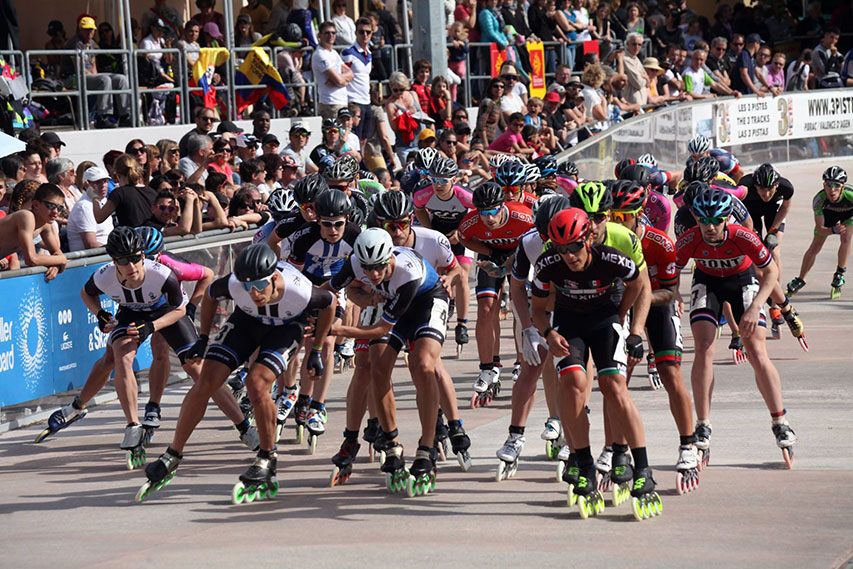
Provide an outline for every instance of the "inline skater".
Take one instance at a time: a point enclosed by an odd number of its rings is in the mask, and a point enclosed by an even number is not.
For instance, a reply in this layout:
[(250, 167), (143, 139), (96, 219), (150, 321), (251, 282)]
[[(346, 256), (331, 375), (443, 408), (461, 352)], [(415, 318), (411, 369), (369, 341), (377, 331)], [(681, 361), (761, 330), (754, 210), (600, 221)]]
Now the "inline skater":
[(478, 253), (478, 266), (476, 290), (478, 307), (478, 317), (476, 329), (477, 346), (480, 363), (480, 373), (474, 384), (474, 394), (471, 399), (472, 406), (487, 404), (500, 391), (500, 375), (499, 336), (496, 332), (500, 311), (499, 294), (505, 282), (508, 264), (521, 238), (534, 224), (529, 208), (517, 202), (506, 202), (506, 196), (501, 186), (492, 182), (486, 182), (475, 189), (471, 200), (476, 210), (467, 213), (459, 227), (460, 240), (464, 246)]
[(649, 169), (643, 164), (633, 164), (622, 168), (617, 167), (617, 177), (621, 180), (627, 180), (634, 181), (647, 192), (647, 198), (642, 212), (649, 225), (662, 232), (666, 233), (671, 223), (672, 215), (672, 209), (670, 199), (653, 188)]
[(252, 243), (266, 242), (275, 229), (281, 222), (297, 213), (297, 202), (294, 200), (292, 190), (288, 189), (278, 188), (271, 193), (265, 203), (272, 218), (258, 229), (253, 236)]
[[(205, 354), (199, 379), (184, 398), (172, 443), (160, 458), (146, 467), (147, 482), (139, 489), (135, 499), (139, 502), (171, 481), (182, 458), (185, 445), (195, 428), (204, 416), (207, 403), (213, 394), (223, 388), (228, 376), (259, 349), (258, 357), (249, 369), (246, 385), (253, 407), (260, 438), (260, 447), (255, 461), (242, 476), (232, 491), (232, 500), (234, 504), (275, 496), (279, 487), (276, 478), (275, 423), (276, 407), (269, 395), (275, 379), (284, 372), (303, 339), (305, 318), (312, 310), (320, 311), (314, 323), (312, 350), (306, 365), (309, 376), (320, 376), (324, 372), (320, 346), (328, 333), (335, 314), (336, 301), (333, 295), (312, 285), (309, 279), (292, 266), (279, 261), (274, 251), (264, 243), (256, 243), (244, 249), (235, 260), (233, 272), (214, 281), (209, 288), (201, 309), (201, 334), (194, 347), (194, 354)], [(224, 300), (233, 300), (236, 307), (214, 342), (207, 350), (208, 337), (218, 305)]]
[[(560, 400), (561, 418), (571, 434), (577, 472), (576, 484), (570, 484), (569, 493), (577, 496), (581, 517), (602, 511), (604, 500), (595, 488), (596, 471), (590, 447), (588, 418), (585, 409), (588, 378), (585, 369), (587, 352), (591, 352), (599, 374), (599, 385), (613, 412), (613, 417), (631, 448), (635, 469), (626, 464), (625, 472), (629, 480), (633, 478), (634, 513), (641, 520), (646, 512), (659, 512), (660, 499), (654, 491), (655, 485), (649, 466), (641, 417), (628, 392), (625, 374), (628, 363), (636, 364), (642, 356), (642, 322), (636, 318), (632, 321), (628, 338), (623, 335), (623, 324), (631, 307), (640, 315), (647, 313), (649, 299), (640, 295), (644, 286), (638, 281), (639, 271), (632, 260), (614, 248), (593, 243), (591, 225), (586, 212), (571, 207), (556, 214), (547, 228), (552, 248), (541, 255), (535, 264), (532, 292), (532, 320), (548, 344), (551, 354), (560, 360), (556, 368), (561, 381)], [(556, 293), (552, 323), (548, 310), (548, 298), (553, 288)], [(618, 279), (624, 283), (624, 294), (613, 285)]]
[[(677, 172), (672, 172), (661, 169), (658, 165), (656, 158), (650, 152), (642, 155), (637, 159), (636, 163), (647, 168), (649, 173), (651, 188), (655, 191), (662, 195), (669, 194), (673, 194), (681, 181), (681, 174)], [(618, 173), (616, 177), (621, 177)]]
[(501, 186), (506, 194), (506, 202), (515, 202), (523, 205), (530, 209), (537, 199), (535, 195), (523, 189), (528, 182), (529, 172), (526, 168), (527, 165), (516, 159), (504, 160), (496, 170), (494, 176), (494, 182)]
[(805, 280), (825, 242), (829, 235), (840, 235), (840, 242), (837, 257), (838, 264), (831, 283), (831, 299), (840, 297), (842, 287), (845, 283), (846, 266), (850, 251), (851, 234), (850, 227), (853, 223), (853, 191), (846, 186), (847, 172), (838, 166), (832, 166), (823, 171), (823, 189), (816, 194), (812, 203), (815, 221), (815, 227), (813, 240), (803, 257), (799, 275), (790, 281), (787, 286), (788, 293), (791, 297), (805, 286)]
[(712, 157), (720, 164), (720, 171), (730, 177), (735, 183), (739, 183), (744, 174), (737, 158), (729, 152), (718, 148), (712, 148), (712, 143), (710, 139), (703, 135), (699, 134), (688, 142), (688, 151), (690, 155), (686, 163), (687, 166), (703, 157), (708, 156)]
[[(677, 242), (677, 269), (682, 270), (691, 258), (696, 259), (691, 288), (690, 318), (695, 344), (695, 360), (691, 373), (694, 401), (698, 421), (695, 429), (696, 445), (701, 451), (703, 464), (708, 463), (711, 437), (710, 408), (713, 380), (713, 355), (716, 331), (724, 302), (728, 302), (742, 335), (748, 360), (755, 372), (756, 383), (771, 415), (773, 433), (790, 469), (793, 461), (793, 448), (796, 438), (786, 419), (779, 374), (766, 352), (766, 339), (760, 328), (766, 326), (763, 309), (777, 278), (777, 268), (770, 253), (755, 232), (728, 222), (732, 209), (732, 197), (718, 188), (707, 188), (696, 195), (691, 206), (699, 224), (682, 235)], [(756, 278), (753, 265), (763, 270), (760, 279)]]
[(695, 445), (691, 401), (681, 373), (681, 365), (683, 345), (679, 319), (675, 303), (677, 281), (675, 244), (666, 233), (640, 223), (640, 216), (644, 210), (645, 190), (635, 182), (623, 180), (615, 184), (612, 191), (614, 202), (611, 212), (611, 218), (635, 233), (640, 239), (645, 260), (647, 264), (652, 292), (651, 306), (646, 321), (646, 327), (650, 350), (649, 361), (653, 363), (662, 383), (668, 394), (670, 409), (679, 433), (679, 455), (676, 465), (677, 476), (676, 487), (680, 494), (692, 490), (698, 482), (698, 455)]
[(555, 194), (557, 191), (557, 180), (558, 166), (556, 156), (549, 154), (535, 158), (533, 164), (539, 169), (540, 177), (536, 185), (535, 193), (540, 196), (550, 194)]
[[(435, 431), (439, 405), (437, 367), (447, 322), (448, 296), (435, 270), (414, 250), (403, 247), (395, 247), (388, 232), (380, 228), (368, 228), (357, 237), (352, 254), (348, 256), (342, 268), (327, 284), (334, 292), (346, 288), (352, 301), (366, 308), (380, 299), (384, 302), (381, 319), (374, 326), (362, 327), (334, 325), (331, 333), (340, 336), (368, 340), (380, 346), (378, 357), (371, 360), (374, 395), (384, 436), (386, 458), (381, 470), (387, 473), (387, 487), (393, 492), (405, 488), (410, 496), (431, 492), (435, 481)], [(397, 441), (396, 414), (391, 387), (391, 374), (400, 350), (407, 345), (411, 345), (408, 365), (417, 393), (417, 404), (422, 431), (418, 448), (410, 471), (406, 474), (402, 447)], [(367, 285), (371, 290), (367, 294), (360, 285)]]
[(422, 227), (436, 230), (448, 238), (457, 261), (461, 266), (465, 275), (454, 283), (454, 294), (457, 323), (455, 329), (455, 340), (458, 347), (457, 353), (469, 340), (467, 325), (468, 321), (467, 317), (470, 300), (470, 290), (467, 276), (473, 261), (466, 253), (465, 246), (460, 242), (459, 227), (464, 217), (473, 206), (471, 190), (455, 184), (459, 171), (457, 163), (451, 159), (439, 156), (430, 163), (430, 168), (427, 172), (432, 183), (414, 192), (413, 199), (416, 217)]

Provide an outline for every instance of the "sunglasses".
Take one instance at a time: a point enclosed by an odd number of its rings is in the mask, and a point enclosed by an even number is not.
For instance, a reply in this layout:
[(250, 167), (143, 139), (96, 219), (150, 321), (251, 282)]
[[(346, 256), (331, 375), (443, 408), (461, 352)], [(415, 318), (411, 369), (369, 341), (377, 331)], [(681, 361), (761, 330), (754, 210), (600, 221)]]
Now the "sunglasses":
[(612, 219), (619, 221), (623, 221), (627, 220), (630, 216), (634, 216), (638, 214), (642, 209), (641, 207), (637, 209), (628, 211), (612, 211), (611, 214)]
[(299, 209), (303, 212), (314, 212), (314, 204), (312, 203), (306, 203), (304, 204), (299, 204)]
[(393, 93), (400, 93), (405, 91), (407, 89), (401, 88), (392, 88), (391, 91)]
[(390, 258), (382, 263), (370, 264), (360, 263), (361, 268), (366, 272), (373, 272), (382, 270), (390, 263), (391, 259)]
[(367, 36), (372, 34), (373, 32), (372, 30), (362, 29), (358, 30), (357, 29), (357, 33), (360, 35), (364, 35)]
[(143, 147), (137, 147), (130, 150), (130, 154), (143, 154), (147, 152), (147, 148)]
[(301, 137), (309, 137), (309, 133), (304, 131), (299, 131), (301, 132), (294, 132), (290, 134), (293, 135)]
[(509, 75), (505, 77), (505, 81), (510, 81), (514, 82), (518, 79), (514, 76)]
[(720, 225), (727, 219), (723, 217), (709, 217), (703, 216), (697, 218), (698, 222), (703, 225)]
[(252, 281), (246, 282), (241, 283), (243, 287), (247, 292), (251, 292), (252, 288), (260, 292), (264, 290), (271, 284), (273, 275), (269, 275), (271, 276), (265, 278)]
[(201, 121), (202, 120), (208, 122), (215, 122), (217, 118), (213, 117), (199, 117)]
[(588, 218), (593, 222), (597, 224), (604, 223), (607, 219), (607, 213), (596, 213), (594, 214), (588, 214)]
[[(836, 181), (827, 181), (826, 183), (828, 188), (835, 190), (840, 189), (844, 187), (844, 184), (840, 182)], [(53, 205), (57, 205), (55, 204), (50, 204)]]
[(393, 230), (398, 231), (402, 231), (408, 229), (411, 225), (411, 220), (407, 219), (403, 220), (391, 221), (386, 221), (382, 224), (385, 230), (389, 232)]
[(57, 204), (52, 202), (46, 201), (41, 201), (42, 205), (46, 208), (51, 212), (56, 211), (60, 213), (64, 212), (65, 208), (63, 204)]
[(323, 227), (330, 228), (335, 228), (337, 229), (342, 227), (346, 224), (346, 220), (333, 221), (321, 220), (320, 222)]
[(233, 151), (230, 146), (228, 146), (223, 148), (218, 152), (225, 153), (233, 153)]
[(495, 216), (499, 214), (503, 206), (499, 206), (494, 208), (488, 209), (479, 209), (478, 212), (480, 216)]
[(453, 178), (443, 177), (430, 177), (431, 182), (436, 185), (445, 185), (451, 183), (453, 180)]
[(505, 87), (505, 85), (503, 84), (497, 84), (493, 85), (493, 87), (501, 89), (504, 89)]
[(115, 258), (113, 260), (116, 265), (126, 266), (126, 265), (139, 263), (144, 257), (143, 253), (138, 253), (138, 254), (127, 256)]
[(456, 145), (458, 141), (456, 140), (445, 140), (444, 143), (452, 145)]
[(585, 241), (577, 241), (572, 243), (562, 244), (553, 244), (554, 248), (558, 253), (563, 254), (570, 253), (575, 254), (581, 250), (585, 246)]
[(733, 46), (737, 47), (741, 47), (745, 44), (741, 42), (742, 43), (732, 43)]
[(279, 147), (281, 143), (272, 141), (270, 142), (265, 143), (266, 146), (273, 147)]
[(173, 205), (159, 205), (158, 207), (159, 211), (172, 213), (178, 210), (177, 206)]

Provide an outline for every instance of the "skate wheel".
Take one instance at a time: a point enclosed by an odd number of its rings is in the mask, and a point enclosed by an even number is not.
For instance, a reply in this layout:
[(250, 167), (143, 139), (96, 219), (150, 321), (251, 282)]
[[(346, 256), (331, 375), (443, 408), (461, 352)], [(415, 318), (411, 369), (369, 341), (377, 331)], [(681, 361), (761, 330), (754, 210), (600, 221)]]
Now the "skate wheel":
[(35, 438), (34, 442), (37, 444), (41, 442), (51, 435), (53, 431), (50, 431), (52, 430), (48, 428), (41, 431), (41, 433)]
[(142, 485), (139, 489), (135, 496), (135, 502), (141, 502), (149, 495), (149, 491), (153, 488), (150, 481)]
[(317, 435), (310, 434), (308, 440), (309, 450), (309, 454), (313, 455), (314, 453), (315, 455), (317, 445), (318, 437)]
[(638, 521), (641, 521), (647, 517), (640, 499), (634, 498), (632, 503), (634, 516)]
[(579, 497), (574, 493), (574, 485), (569, 483), (567, 491), (567, 503), (569, 507), (573, 507), (576, 503)]
[(690, 491), (689, 482), (682, 472), (677, 472), (676, 477), (676, 489), (678, 495), (683, 495)]
[(489, 394), (486, 398), (485, 403), (485, 405), (490, 405), (493, 400), (493, 395)]
[(302, 444), (304, 439), (304, 435), (305, 429), (303, 425), (299, 424), (296, 428), (296, 443), (298, 444)]
[(420, 486), (416, 481), (415, 477), (410, 475), (405, 482), (406, 490), (408, 497), (412, 498), (419, 494), (420, 494)]
[(385, 451), (380, 451), (379, 454), (379, 459), (380, 467), (382, 467), (383, 466), (386, 459), (386, 455)]
[(833, 300), (840, 298), (841, 294), (841, 289), (837, 287), (832, 287), (831, 292), (830, 298)]
[(283, 423), (277, 423), (276, 426), (276, 430), (275, 441), (277, 442), (281, 439), (281, 435), (283, 431), (283, 427), (284, 427)]
[(800, 345), (803, 350), (803, 351), (808, 352), (809, 348), (804, 335), (803, 335), (798, 338), (797, 338)]
[(238, 505), (242, 503), (246, 498), (246, 492), (245, 486), (242, 482), (238, 482), (232, 489), (232, 502), (234, 505)]
[(505, 479), (506, 469), (506, 464), (504, 461), (500, 461), (497, 467), (496, 476), (496, 482), (500, 482)]
[(470, 403), (470, 408), (473, 409), (477, 407), (479, 402), (479, 399), (478, 394), (475, 393), (471, 398)]
[(443, 441), (436, 445), (436, 448), (438, 456), (438, 460), (442, 462), (446, 462), (446, 450), (444, 447), (446, 443)]
[(339, 467), (335, 466), (333, 470), (330, 477), (329, 487), (333, 487), (339, 483), (339, 477), (340, 471)]
[(553, 445), (552, 441), (548, 440), (546, 440), (545, 445), (545, 450), (546, 458), (550, 460), (553, 458)]
[(467, 451), (462, 451), (457, 454), (457, 460), (463, 472), (469, 471), (472, 466), (472, 462), (470, 456)]
[(591, 504), (588, 503), (586, 497), (580, 495), (577, 499), (577, 503), (581, 519), (587, 519), (592, 513), (591, 508)]
[(267, 490), (267, 498), (274, 498), (278, 494), (279, 488), (279, 484), (277, 480), (273, 480)]
[(393, 493), (392, 474), (390, 473), (386, 473), (386, 488), (389, 493)]
[(794, 453), (792, 447), (788, 447), (782, 449), (783, 458), (785, 462), (786, 466), (789, 470), (793, 468), (794, 464)]
[(368, 461), (369, 463), (373, 463), (375, 459), (374, 454), (374, 448), (372, 443), (368, 443), (368, 449), (367, 447), (368, 455)]
[(563, 475), (565, 471), (566, 467), (566, 463), (561, 460), (557, 462), (556, 471), (556, 482), (563, 482)]

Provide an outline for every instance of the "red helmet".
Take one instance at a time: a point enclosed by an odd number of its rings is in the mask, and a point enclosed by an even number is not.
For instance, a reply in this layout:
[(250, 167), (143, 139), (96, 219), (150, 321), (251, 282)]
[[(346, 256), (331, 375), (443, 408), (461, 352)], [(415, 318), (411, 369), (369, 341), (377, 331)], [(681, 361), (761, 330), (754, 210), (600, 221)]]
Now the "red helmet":
[(585, 240), (589, 232), (590, 226), (589, 220), (587, 214), (581, 209), (572, 207), (558, 212), (551, 220), (548, 227), (548, 235), (550, 240), (557, 245), (562, 245)]

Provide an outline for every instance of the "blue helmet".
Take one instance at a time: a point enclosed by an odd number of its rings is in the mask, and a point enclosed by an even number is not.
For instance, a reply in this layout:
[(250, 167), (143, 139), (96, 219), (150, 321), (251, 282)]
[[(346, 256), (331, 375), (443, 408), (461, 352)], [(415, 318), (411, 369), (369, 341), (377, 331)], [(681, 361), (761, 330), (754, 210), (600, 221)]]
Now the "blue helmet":
[(710, 187), (699, 192), (693, 199), (692, 208), (693, 213), (698, 217), (718, 217), (727, 218), (731, 215), (733, 208), (733, 201), (732, 196), (722, 189)]
[(533, 164), (535, 164), (539, 170), (542, 178), (546, 178), (555, 175), (557, 172), (557, 161), (555, 156), (549, 154), (549, 155), (540, 156), (533, 160)]
[(161, 252), (164, 247), (164, 241), (163, 236), (160, 230), (154, 227), (148, 226), (136, 227), (136, 231), (143, 244), (143, 250), (146, 257), (151, 257)]

